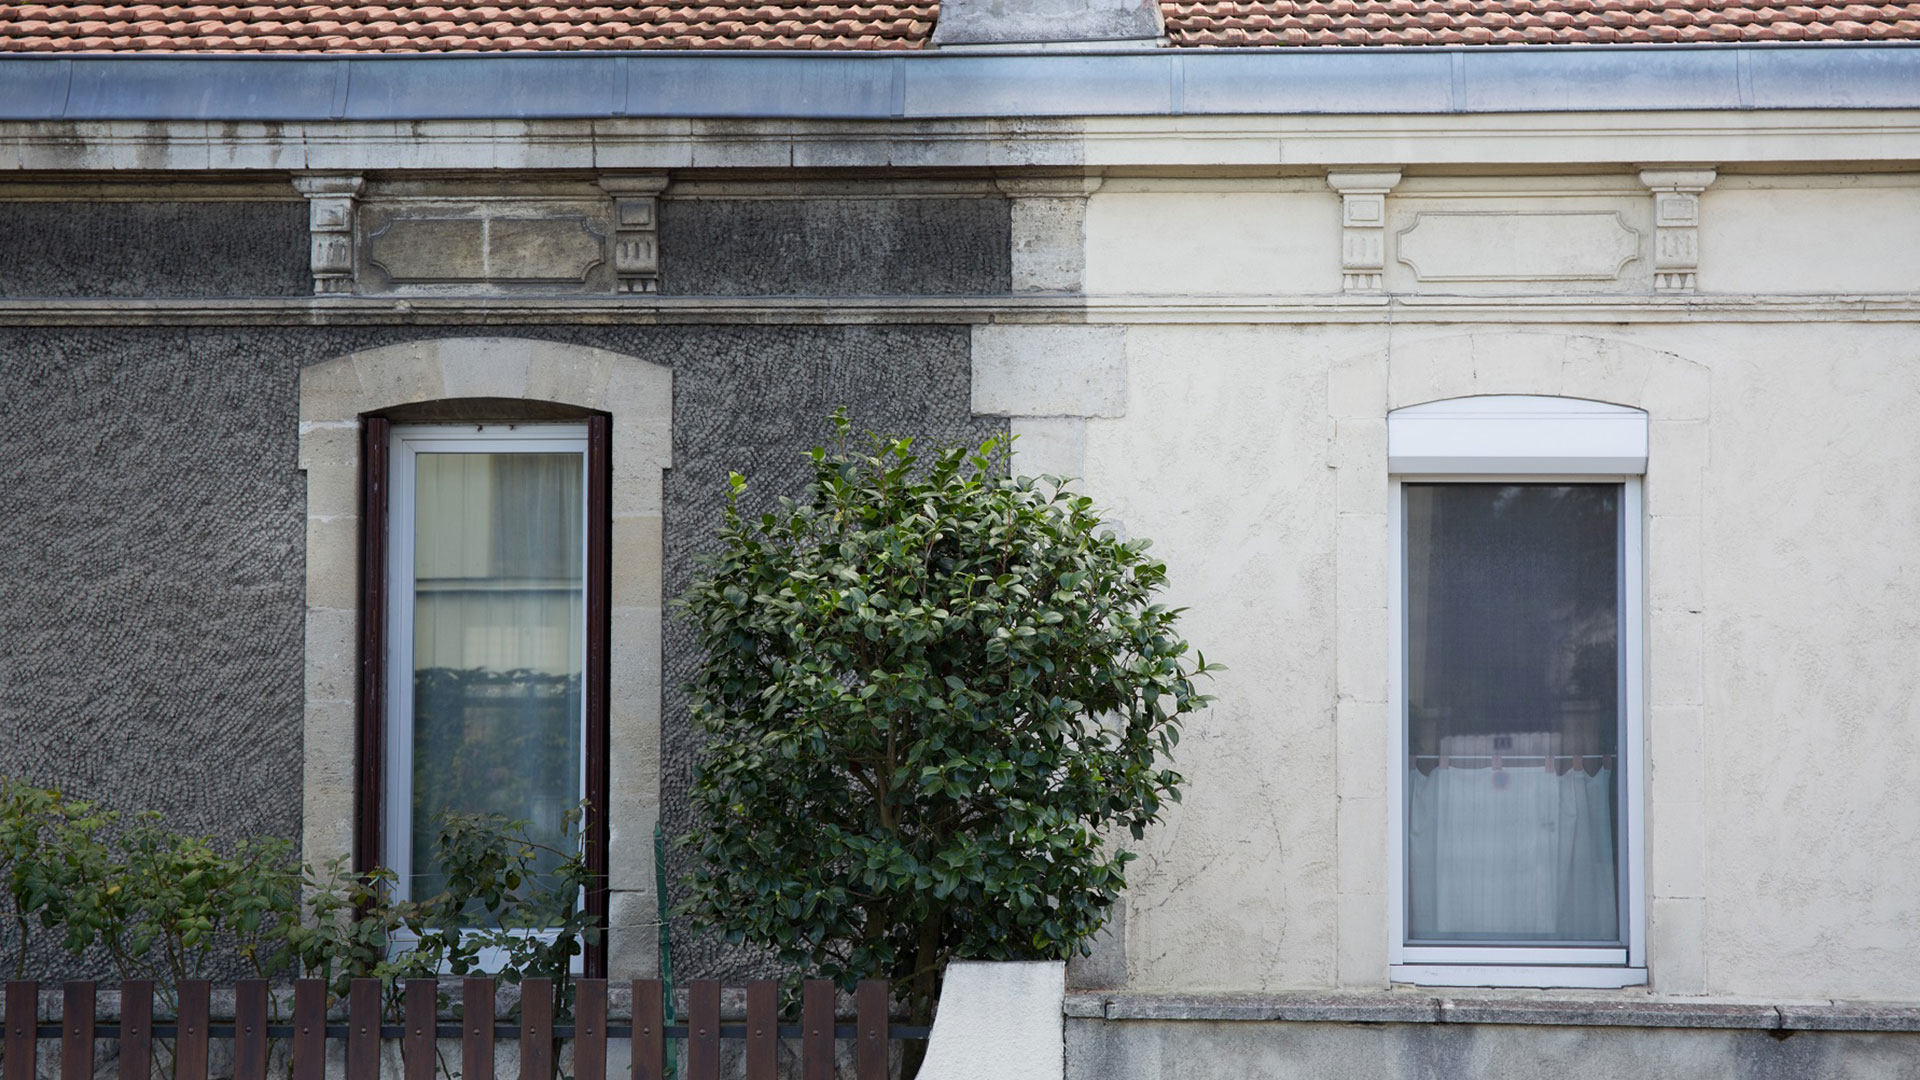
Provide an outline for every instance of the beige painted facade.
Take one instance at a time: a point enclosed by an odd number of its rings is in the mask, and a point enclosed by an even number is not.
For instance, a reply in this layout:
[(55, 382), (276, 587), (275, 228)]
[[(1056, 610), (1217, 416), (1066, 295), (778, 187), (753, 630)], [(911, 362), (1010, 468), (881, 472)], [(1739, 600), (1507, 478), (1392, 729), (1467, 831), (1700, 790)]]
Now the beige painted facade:
[[(1388, 703), (1387, 413), (1396, 407), (1475, 394), (1563, 395), (1643, 408), (1652, 420), (1645, 507), (1647, 953), (1653, 994), (1751, 1000), (1918, 999), (1920, 810), (1904, 774), (1920, 740), (1920, 386), (1920, 178), (1910, 157), (1815, 169), (1734, 163), (1648, 167), (1637, 157), (1612, 166), (1549, 170), (1394, 162), (1351, 173), (1244, 178), (1110, 174), (1087, 201), (1082, 238), (1089, 311), (1076, 356), (1045, 329), (981, 328), (975, 338), (1000, 356), (1010, 335), (1033, 334), (1027, 375), (1002, 361), (976, 365), (976, 399), (1046, 401), (1021, 420), (1023, 471), (1069, 473), (1167, 561), (1190, 639), (1228, 667), (1179, 749), (1187, 797), (1145, 844), (1125, 906), (1125, 988), (1146, 991), (1275, 991), (1384, 988), (1388, 981), (1388, 783), (1397, 755)], [(1080, 372), (1084, 393), (1062, 402), (1060, 372)]]

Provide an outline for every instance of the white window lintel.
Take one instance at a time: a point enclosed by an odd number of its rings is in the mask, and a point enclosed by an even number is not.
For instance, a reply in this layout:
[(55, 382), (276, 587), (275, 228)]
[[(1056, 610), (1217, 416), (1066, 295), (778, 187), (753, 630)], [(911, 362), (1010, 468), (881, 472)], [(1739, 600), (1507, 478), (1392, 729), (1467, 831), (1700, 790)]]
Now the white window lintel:
[(1398, 409), (1388, 415), (1388, 471), (1398, 474), (1468, 475), (1489, 474), (1524, 475), (1569, 474), (1639, 475), (1645, 473), (1648, 450), (1648, 414), (1639, 409), (1573, 398), (1503, 395), (1447, 399)]

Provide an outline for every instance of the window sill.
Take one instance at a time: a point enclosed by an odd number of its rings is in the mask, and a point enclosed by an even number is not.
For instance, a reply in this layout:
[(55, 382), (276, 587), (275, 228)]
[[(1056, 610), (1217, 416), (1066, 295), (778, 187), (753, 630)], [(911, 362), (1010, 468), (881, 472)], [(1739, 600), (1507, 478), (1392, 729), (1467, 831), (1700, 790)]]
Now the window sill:
[(1646, 985), (1648, 981), (1646, 968), (1599, 966), (1509, 966), (1450, 964), (1404, 964), (1390, 966), (1390, 981), (1418, 986), (1550, 989), (1562, 988), (1585, 989), (1613, 989)]

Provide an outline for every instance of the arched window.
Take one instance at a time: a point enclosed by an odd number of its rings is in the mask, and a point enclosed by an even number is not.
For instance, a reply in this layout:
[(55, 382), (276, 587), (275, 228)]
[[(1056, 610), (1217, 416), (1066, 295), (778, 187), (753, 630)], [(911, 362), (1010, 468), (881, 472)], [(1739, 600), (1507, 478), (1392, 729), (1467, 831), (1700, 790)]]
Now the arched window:
[(653, 833), (658, 816), (662, 481), (672, 447), (672, 374), (665, 367), (601, 349), (525, 338), (448, 338), (385, 345), (312, 365), (301, 372), (300, 462), (308, 482), (306, 703), (302, 853), (315, 866), (340, 857), (403, 871), (409, 890), (431, 889), (433, 869), (424, 859), (437, 809), (496, 811), (550, 830), (556, 814), (583, 797), (589, 802), (585, 852), (596, 883), (584, 900), (589, 914), (610, 932), (582, 961), (585, 974), (629, 978), (653, 974), (653, 944), (634, 913), (655, 911)]
[(1440, 401), (1396, 410), (1388, 418), (1393, 564), (1390, 700), (1399, 730), (1393, 777), (1393, 978), (1435, 985), (1623, 986), (1645, 983), (1641, 773), (1642, 673), (1642, 478), (1647, 462), (1648, 416), (1637, 409), (1563, 398), (1495, 396)]

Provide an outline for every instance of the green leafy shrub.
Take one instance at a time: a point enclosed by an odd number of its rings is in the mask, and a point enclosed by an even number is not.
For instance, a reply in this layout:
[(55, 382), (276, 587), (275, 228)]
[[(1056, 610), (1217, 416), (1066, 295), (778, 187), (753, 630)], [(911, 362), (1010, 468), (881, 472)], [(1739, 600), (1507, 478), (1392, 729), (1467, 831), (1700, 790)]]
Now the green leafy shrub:
[(836, 450), (814, 449), (812, 493), (749, 522), (738, 505), (746, 480), (732, 476), (718, 553), (681, 602), (707, 656), (690, 688), (693, 719), (711, 738), (691, 791), (699, 829), (681, 841), (694, 860), (687, 911), (731, 940), (769, 948), (784, 962), (840, 981), (884, 976), (907, 988), (911, 1016), (926, 1021), (947, 959), (1060, 959), (1081, 951), (1107, 920), (1132, 855), (1102, 840), (1121, 826), (1138, 839), (1182, 783), (1167, 765), (1183, 717), (1208, 701), (1194, 681), (1212, 668), (1174, 633), (1177, 612), (1154, 602), (1167, 577), (1142, 540), (1122, 541), (1103, 528), (1088, 499), (1045, 481), (1005, 479), (999, 443), (916, 454), (911, 439), (874, 439), (854, 455), (845, 415), (835, 414)]
[(181, 979), (212, 977), (237, 957), (257, 976), (322, 977), (338, 999), (353, 978), (376, 977), (394, 991), (403, 979), (475, 971), (484, 955), (497, 976), (512, 983), (532, 976), (554, 978), (562, 1011), (571, 1002), (571, 959), (599, 938), (578, 901), (590, 878), (580, 842), (580, 809), (565, 814), (564, 842), (558, 847), (529, 840), (529, 824), (492, 815), (445, 815), (434, 849), (447, 886), (434, 896), (408, 901), (393, 900), (391, 871), (353, 874), (340, 859), (317, 872), (299, 862), (293, 843), (277, 839), (242, 841), (224, 848), (211, 839), (168, 831), (151, 812), (125, 818), (53, 790), (0, 778), (0, 877), (11, 907), (9, 924), (22, 973), (35, 924), (53, 933), (74, 957), (98, 945), (124, 979), (151, 978), (168, 994)]

